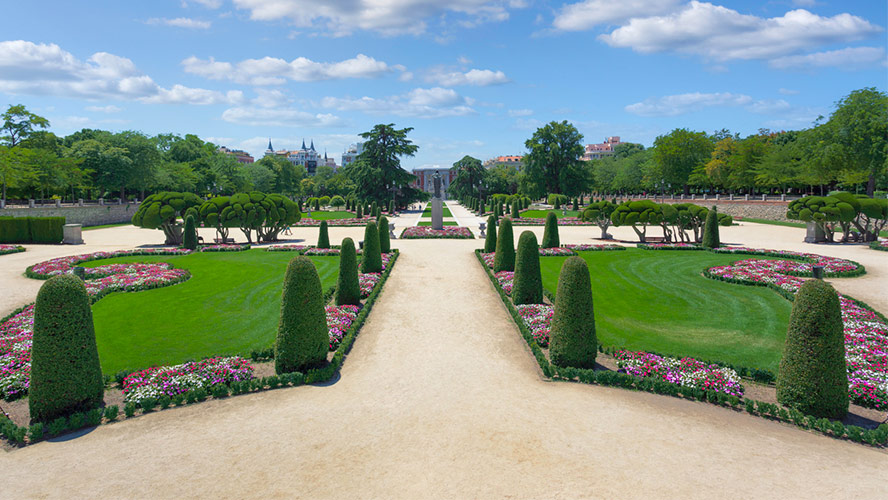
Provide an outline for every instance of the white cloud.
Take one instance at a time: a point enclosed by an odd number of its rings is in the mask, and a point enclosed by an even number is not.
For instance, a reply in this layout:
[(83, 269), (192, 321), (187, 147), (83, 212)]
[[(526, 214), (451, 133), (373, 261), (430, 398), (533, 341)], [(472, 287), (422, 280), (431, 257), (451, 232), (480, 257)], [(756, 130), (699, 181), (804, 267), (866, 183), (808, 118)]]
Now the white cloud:
[(508, 110), (508, 115), (511, 117), (520, 117), (529, 116), (533, 114), (533, 111), (529, 109), (523, 109), (511, 110), (512, 109)]
[(379, 115), (389, 115), (424, 118), (434, 118), (452, 116), (464, 116), (477, 113), (472, 107), (473, 101), (468, 98), (461, 96), (451, 89), (437, 87), (429, 89), (417, 88), (405, 94), (380, 98), (363, 97), (359, 98), (346, 98), (326, 97), (320, 102), (323, 107), (336, 109), (342, 111), (361, 111), (368, 114)]
[(449, 87), (465, 85), (480, 86), (487, 86), (507, 83), (510, 81), (503, 71), (486, 70), (472, 69), (466, 72), (456, 71), (433, 70), (427, 77), (426, 80), (432, 82), (436, 82), (440, 85)]
[(229, 80), (250, 85), (283, 85), (287, 80), (305, 82), (351, 78), (374, 78), (396, 70), (404, 72), (405, 68), (400, 65), (391, 66), (384, 62), (359, 53), (356, 57), (338, 62), (317, 62), (301, 57), (288, 61), (279, 58), (265, 57), (258, 59), (248, 59), (235, 63), (217, 61), (213, 58), (203, 60), (193, 56), (181, 61), (185, 71), (216, 80)]
[(217, 9), (222, 5), (222, 0), (193, 0), (207, 8), (212, 9)]
[(315, 27), (322, 24), (334, 35), (345, 35), (358, 30), (375, 31), (385, 35), (422, 34), (427, 30), (427, 18), (441, 19), (456, 14), (462, 24), (474, 25), (480, 22), (499, 21), (508, 19), (508, 8), (524, 8), (525, 2), (498, 0), (452, 0), (445, 2), (434, 0), (375, 0), (371, 1), (333, 0), (318, 2), (311, 0), (234, 0), (235, 7), (249, 11), (252, 20), (277, 22), (285, 18), (298, 27)]
[(822, 45), (847, 42), (864, 38), (884, 30), (860, 17), (845, 13), (829, 17), (823, 17), (802, 9), (790, 11), (780, 17), (766, 18), (742, 14), (729, 8), (692, 0), (683, 10), (670, 15), (631, 19), (627, 24), (607, 34), (600, 35), (599, 39), (613, 47), (626, 47), (642, 53), (652, 53), (672, 51), (703, 56), (708, 60), (721, 61), (777, 58)]
[(88, 106), (84, 108), (88, 111), (104, 113), (117, 113), (123, 110), (122, 108), (112, 105), (105, 106)]
[(177, 103), (198, 104), (237, 103), (243, 98), (242, 93), (238, 91), (225, 93), (176, 85), (169, 89), (163, 88), (138, 70), (131, 60), (105, 52), (94, 53), (87, 61), (81, 61), (55, 44), (36, 44), (28, 41), (19, 40), (0, 42), (0, 91), (12, 94), (43, 95), (106, 100), (135, 100), (154, 103)]
[(632, 18), (666, 14), (674, 11), (681, 0), (624, 0), (616, 2), (609, 0), (586, 0), (582, 2), (564, 5), (554, 19), (553, 25), (557, 30), (568, 31), (580, 31), (587, 30), (599, 25), (611, 25), (620, 24)]
[(311, 127), (336, 127), (343, 126), (344, 122), (337, 116), (330, 114), (316, 114), (292, 108), (234, 107), (224, 111), (222, 115), (223, 120), (233, 123), (255, 126)]
[(735, 107), (742, 106), (749, 112), (768, 115), (779, 113), (786, 113), (794, 108), (789, 103), (782, 99), (773, 100), (769, 99), (754, 99), (748, 95), (725, 92), (717, 93), (705, 93), (695, 92), (647, 99), (643, 101), (625, 106), (624, 111), (637, 115), (649, 117), (676, 116), (698, 111), (711, 107)]
[(210, 21), (204, 21), (188, 18), (181, 17), (172, 19), (164, 18), (151, 18), (146, 21), (147, 24), (152, 25), (162, 25), (181, 28), (192, 29), (208, 29), (212, 26)]
[(786, 56), (774, 59), (769, 62), (769, 66), (780, 69), (810, 69), (824, 67), (835, 67), (841, 69), (850, 70), (886, 64), (886, 53), (883, 47), (851, 47), (843, 49), (800, 55)]
[(746, 106), (746, 109), (751, 112), (759, 114), (772, 114), (786, 112), (793, 107), (786, 101), (782, 99), (773, 100), (767, 99), (761, 99), (763, 100), (758, 100)]

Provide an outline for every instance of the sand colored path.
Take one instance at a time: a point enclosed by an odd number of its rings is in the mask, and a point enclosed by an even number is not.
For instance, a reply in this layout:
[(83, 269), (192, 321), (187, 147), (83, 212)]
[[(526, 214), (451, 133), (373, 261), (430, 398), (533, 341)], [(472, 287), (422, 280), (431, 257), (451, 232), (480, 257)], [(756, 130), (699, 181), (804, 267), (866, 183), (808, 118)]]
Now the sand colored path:
[(290, 388), (170, 410), (103, 427), (66, 441), (46, 442), (0, 455), (0, 497), (187, 498), (674, 498), (678, 497), (879, 498), (887, 494), (888, 454), (709, 405), (601, 387), (543, 381), (513, 323), (471, 252), (478, 240), (398, 241), (403, 253), (343, 369), (341, 378), (330, 386)]

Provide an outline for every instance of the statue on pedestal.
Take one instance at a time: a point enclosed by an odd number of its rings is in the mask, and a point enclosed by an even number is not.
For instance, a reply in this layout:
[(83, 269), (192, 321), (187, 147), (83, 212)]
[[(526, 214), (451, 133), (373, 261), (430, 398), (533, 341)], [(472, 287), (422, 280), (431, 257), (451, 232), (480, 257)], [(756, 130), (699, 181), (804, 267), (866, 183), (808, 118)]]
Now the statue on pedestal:
[(441, 178), (440, 174), (437, 169), (433, 177), (434, 191), (434, 197), (440, 199), (441, 197)]

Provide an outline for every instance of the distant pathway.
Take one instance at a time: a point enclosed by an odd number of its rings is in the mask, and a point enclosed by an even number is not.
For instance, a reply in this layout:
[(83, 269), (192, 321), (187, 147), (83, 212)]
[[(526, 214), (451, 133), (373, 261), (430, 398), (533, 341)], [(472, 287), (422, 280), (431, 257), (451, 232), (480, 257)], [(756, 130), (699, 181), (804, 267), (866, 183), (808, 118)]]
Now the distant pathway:
[(203, 498), (688, 498), (738, 497), (813, 498), (885, 498), (888, 454), (706, 404), (610, 388), (543, 381), (530, 354), (472, 252), (479, 240), (394, 240), (403, 253), (344, 366), (340, 380), (330, 386), (292, 388), (242, 396), (157, 413), (100, 428), (65, 442), (46, 442), (0, 455), (0, 497)]

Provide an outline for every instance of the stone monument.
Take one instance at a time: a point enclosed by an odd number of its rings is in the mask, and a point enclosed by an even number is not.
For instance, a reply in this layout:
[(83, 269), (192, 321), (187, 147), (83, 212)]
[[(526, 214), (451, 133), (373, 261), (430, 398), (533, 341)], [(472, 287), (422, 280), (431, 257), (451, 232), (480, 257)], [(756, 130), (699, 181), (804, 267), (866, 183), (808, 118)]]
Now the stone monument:
[(441, 197), (441, 177), (439, 171), (436, 170), (434, 177), (433, 175), (434, 193), (431, 201), (432, 207), (431, 215), (432, 217), (432, 228), (436, 230), (443, 230), (443, 203)]

